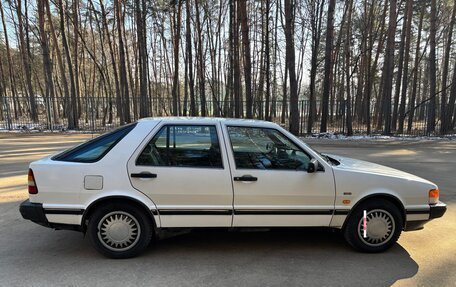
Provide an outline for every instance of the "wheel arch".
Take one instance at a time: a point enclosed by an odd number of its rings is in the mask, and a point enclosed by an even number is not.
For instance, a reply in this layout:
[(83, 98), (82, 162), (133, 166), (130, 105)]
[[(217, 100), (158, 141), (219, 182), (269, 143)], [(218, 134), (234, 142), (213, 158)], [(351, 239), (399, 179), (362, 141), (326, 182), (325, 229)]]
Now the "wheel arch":
[(84, 211), (81, 222), (81, 230), (85, 233), (87, 229), (87, 222), (94, 211), (99, 206), (103, 204), (117, 202), (122, 204), (126, 204), (134, 206), (138, 208), (151, 218), (153, 225), (154, 232), (158, 231), (157, 230), (157, 226), (153, 210), (149, 209), (144, 203), (137, 199), (132, 197), (121, 195), (111, 195), (109, 196), (101, 197), (90, 203), (88, 207)]
[(399, 210), (402, 216), (403, 223), (405, 224), (406, 220), (406, 211), (405, 207), (403, 203), (397, 196), (387, 193), (374, 193), (365, 196), (358, 200), (355, 204), (350, 210), (347, 216), (344, 221), (344, 223), (341, 229), (345, 229), (345, 227), (353, 211), (355, 210), (364, 202), (376, 199), (383, 199), (388, 201), (394, 204)]

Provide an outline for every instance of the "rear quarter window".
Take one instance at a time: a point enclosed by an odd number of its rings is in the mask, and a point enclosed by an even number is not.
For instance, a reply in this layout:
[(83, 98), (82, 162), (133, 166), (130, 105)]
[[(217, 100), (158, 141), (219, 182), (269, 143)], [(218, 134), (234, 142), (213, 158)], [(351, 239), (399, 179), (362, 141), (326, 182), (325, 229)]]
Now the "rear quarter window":
[(75, 147), (65, 151), (53, 157), (52, 160), (61, 161), (73, 162), (92, 163), (100, 160), (101, 159), (136, 126), (136, 123), (128, 125), (119, 128), (111, 132), (102, 135), (95, 138)]

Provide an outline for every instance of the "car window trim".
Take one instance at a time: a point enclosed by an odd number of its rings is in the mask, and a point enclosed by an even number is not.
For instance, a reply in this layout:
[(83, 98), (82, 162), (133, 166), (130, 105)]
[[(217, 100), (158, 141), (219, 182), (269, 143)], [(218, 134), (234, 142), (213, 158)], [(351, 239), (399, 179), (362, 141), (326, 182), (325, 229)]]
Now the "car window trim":
[[(214, 170), (212, 169), (224, 170), (225, 166), (221, 144), (219, 133), (219, 131), (217, 128), (218, 124), (212, 124), (182, 123), (163, 123), (162, 125), (158, 126), (156, 132), (151, 135), (146, 141), (146, 143), (139, 153), (137, 155), (135, 159), (134, 163), (136, 167), (143, 167), (166, 168), (184, 168), (205, 169), (209, 169)], [(137, 162), (140, 156), (146, 148), (152, 139), (166, 126), (185, 126), (208, 127), (214, 127), (216, 130), (217, 141), (218, 141), (220, 148), (220, 153), (222, 165), (221, 167), (198, 167), (194, 166), (190, 167), (184, 166), (167, 166), (145, 165), (138, 165)], [(169, 128), (168, 130), (167, 134), (169, 132)], [(169, 135), (166, 136), (169, 137)]]
[[(227, 131), (227, 135), (231, 151), (234, 164), (236, 170), (245, 170), (268, 171), (278, 171), (301, 172), (306, 172), (302, 170), (284, 169), (266, 169), (244, 168), (238, 168), (234, 157), (234, 153), (233, 144), (232, 144), (230, 135), (228, 129), (229, 127), (242, 128), (250, 128), (265, 129), (277, 131), (279, 133), (284, 137), (290, 141), (292, 143), (302, 152), (307, 155), (310, 159), (316, 158), (312, 156), (306, 151), (297, 143), (284, 134), (283, 132), (276, 128), (270, 127), (254, 126), (240, 125), (236, 125), (226, 124), (225, 126)], [(322, 166), (319, 160), (319, 166), (323, 169), (321, 170), (317, 170), (320, 172), (324, 172), (325, 170), (324, 166)]]

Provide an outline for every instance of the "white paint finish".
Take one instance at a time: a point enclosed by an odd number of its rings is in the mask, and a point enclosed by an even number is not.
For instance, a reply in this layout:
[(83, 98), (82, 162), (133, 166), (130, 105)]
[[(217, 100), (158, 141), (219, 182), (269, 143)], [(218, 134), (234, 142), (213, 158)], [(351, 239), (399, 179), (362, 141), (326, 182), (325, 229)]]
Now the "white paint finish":
[(43, 208), (46, 209), (66, 209), (77, 210), (81, 210), (85, 209), (85, 206), (81, 204), (55, 204), (43, 203)]
[(312, 226), (322, 226), (322, 224), (330, 221), (332, 216), (330, 215), (235, 215), (233, 221), (233, 227), (289, 227)]
[[(115, 189), (108, 191), (104, 192), (92, 191), (90, 192), (86, 191), (85, 194), (86, 195), (84, 205), (86, 210), (89, 206), (93, 203), (99, 200), (102, 200), (108, 198), (126, 198), (133, 199), (134, 201), (142, 203), (148, 209), (152, 211), (158, 210), (155, 205), (147, 196), (131, 187), (129, 189), (121, 190)], [(154, 220), (156, 224), (160, 229), (161, 223), (159, 215), (154, 215)]]
[(330, 227), (339, 228), (341, 228), (343, 225), (347, 217), (347, 215), (334, 215), (331, 220), (330, 225)]
[(161, 220), (162, 224), (162, 227), (226, 227), (231, 226), (232, 216), (230, 215), (160, 215)]
[(429, 220), (429, 214), (406, 214), (406, 221), (414, 221), (425, 220)]
[(82, 215), (78, 215), (58, 214), (46, 214), (46, 216), (47, 220), (51, 223), (67, 224), (76, 225), (81, 225)]
[[(50, 157), (31, 163), (39, 193), (30, 197), (31, 202), (42, 203), (47, 208), (85, 209), (97, 200), (112, 196), (132, 198), (143, 203), (150, 211), (159, 208), (212, 209), (226, 209), (233, 208), (260, 209), (350, 209), (360, 200), (368, 196), (379, 194), (388, 194), (399, 199), (408, 211), (428, 208), (428, 189), (437, 188), (435, 184), (415, 176), (383, 166), (342, 157), (333, 156), (342, 163), (338, 166), (332, 166), (303, 142), (273, 123), (251, 120), (188, 118), (159, 118), (140, 120), (135, 128), (102, 159), (95, 163), (77, 163), (52, 161)], [(157, 178), (146, 181), (130, 181), (129, 172), (143, 171), (144, 167), (134, 167), (134, 159), (153, 135), (164, 123), (169, 124), (216, 124), (223, 157), (224, 169), (215, 170), (187, 168), (149, 167), (148, 171), (159, 174)], [(277, 129), (319, 161), (325, 169), (324, 173), (308, 174), (304, 172), (280, 171), (236, 170), (232, 156), (231, 147), (224, 144), (228, 141), (225, 125), (264, 127)], [(347, 215), (326, 215), (239, 215), (234, 221), (234, 226), (326, 226), (341, 227)], [(153, 217), (158, 227), (227, 226), (231, 225), (231, 215), (214, 215), (208, 216), (194, 215), (158, 216)], [(103, 177), (103, 190), (86, 190), (84, 184), (84, 177), (95, 175)], [(47, 215), (55, 223), (80, 224), (82, 215)], [(250, 174), (258, 177), (259, 181), (251, 183), (232, 182), (232, 177)], [(428, 214), (407, 216), (408, 220), (427, 220)], [(342, 204), (343, 199), (351, 200), (350, 204)], [(235, 189), (235, 195), (233, 200), (233, 184)], [(351, 195), (343, 194), (351, 191)]]
[(103, 189), (103, 178), (102, 176), (94, 175), (88, 175), (84, 177), (84, 188), (87, 190), (99, 190)]
[[(273, 128), (290, 138), (298, 146), (312, 157), (318, 160), (325, 170), (313, 173), (308, 173), (304, 171), (280, 170), (238, 169), (237, 170), (227, 128), (228, 124), (222, 123), (231, 168), (233, 177), (240, 177), (246, 175), (250, 175), (258, 178), (258, 180), (251, 182), (233, 181), (234, 197), (234, 209), (239, 210), (251, 208), (258, 209), (282, 209), (284, 205), (287, 207), (283, 209), (300, 209), (309, 210), (313, 209), (332, 210), (334, 205), (335, 189), (333, 175), (331, 167), (317, 154), (307, 146), (280, 127), (274, 126)], [(269, 220), (275, 226), (285, 219), (290, 218), (290, 223), (284, 222), (282, 224), (293, 224), (290, 226), (296, 226), (299, 222), (303, 222), (303, 226), (329, 226), (331, 216), (297, 215), (257, 215), (253, 216), (249, 215), (238, 215), (234, 214), (233, 227), (240, 226), (265, 226), (265, 220)], [(254, 125), (254, 127), (263, 127)]]
[[(154, 202), (159, 210), (171, 207), (175, 209), (225, 209), (228, 205), (231, 210), (233, 198), (233, 192), (231, 182), (230, 171), (228, 167), (226, 154), (222, 152), (223, 168), (202, 168), (155, 166), (136, 166), (136, 159), (155, 134), (155, 132), (150, 134), (147, 138), (133, 154), (128, 162), (128, 174), (146, 172), (157, 174), (156, 178), (145, 179), (137, 178), (129, 178), (133, 187), (145, 194)], [(214, 221), (211, 215), (198, 215), (197, 219), (201, 221), (193, 223), (199, 226), (211, 226), (209, 223)], [(220, 129), (220, 125), (215, 122), (212, 124), (216, 127), (221, 149), (223, 151), (224, 144)], [(227, 227), (231, 226), (231, 220), (217, 220), (217, 226), (223, 226)], [(158, 125), (154, 131), (158, 131), (165, 125), (171, 125), (174, 123), (167, 121)], [(162, 215), (162, 227), (170, 227), (165, 219)], [(205, 224), (203, 218), (207, 218), (208, 222)], [(183, 221), (183, 227), (189, 225)], [(174, 219), (172, 224), (175, 225), (177, 221)], [(192, 124), (191, 121), (185, 124)]]

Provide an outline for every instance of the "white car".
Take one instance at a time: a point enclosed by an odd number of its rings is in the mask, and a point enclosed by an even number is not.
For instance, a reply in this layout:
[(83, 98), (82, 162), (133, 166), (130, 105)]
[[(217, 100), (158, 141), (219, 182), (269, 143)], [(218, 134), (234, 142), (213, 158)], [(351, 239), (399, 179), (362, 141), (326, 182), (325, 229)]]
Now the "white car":
[(318, 226), (342, 230), (347, 241), (356, 249), (368, 252), (384, 251), (396, 242), (402, 230), (417, 229), (431, 219), (440, 217), (446, 212), (446, 205), (439, 201), (439, 189), (432, 182), (404, 172), (376, 164), (337, 156), (320, 154), (278, 125), (264, 121), (214, 118), (150, 118), (127, 125), (63, 152), (31, 163), (28, 178), (30, 199), (21, 204), (20, 211), (24, 218), (51, 228), (76, 230), (87, 232), (97, 250), (108, 257), (125, 258), (137, 255), (147, 247), (151, 240), (171, 228), (219, 227), (224, 228), (261, 227), (299, 227)]

